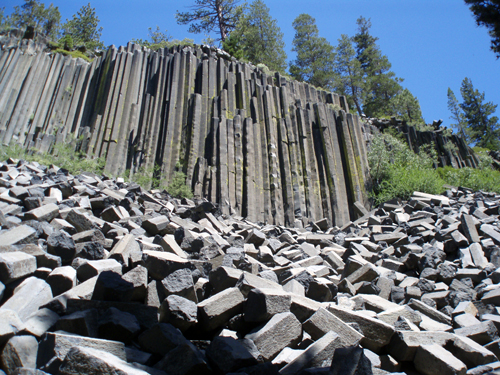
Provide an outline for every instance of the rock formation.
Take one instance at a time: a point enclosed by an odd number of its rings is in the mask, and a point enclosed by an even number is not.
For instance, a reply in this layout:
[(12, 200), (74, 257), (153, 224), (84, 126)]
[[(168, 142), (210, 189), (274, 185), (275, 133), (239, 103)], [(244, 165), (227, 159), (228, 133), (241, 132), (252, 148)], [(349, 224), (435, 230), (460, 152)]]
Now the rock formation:
[[(329, 225), (343, 225), (358, 218), (360, 212), (356, 207), (369, 207), (367, 194), (370, 184), (365, 139), (369, 132), (358, 116), (351, 114), (344, 97), (258, 69), (254, 66), (239, 62), (220, 50), (203, 46), (178, 46), (154, 52), (133, 44), (118, 48), (112, 47), (90, 62), (44, 51), (44, 44), (20, 38), (20, 32), (12, 31), (0, 37), (0, 141), (4, 144), (15, 142), (29, 149), (47, 153), (55, 143), (77, 141), (74, 146), (93, 157), (106, 158), (106, 174), (116, 176), (146, 171), (168, 186), (177, 169), (186, 173), (186, 182), (197, 196), (218, 204), (223, 214), (234, 214), (256, 221), (300, 227), (325, 217)], [(403, 130), (414, 149), (423, 143), (433, 142), (444, 164), (458, 167), (475, 164), (467, 148), (458, 138), (446, 138), (436, 133), (427, 135), (405, 126)], [(456, 153), (443, 145), (450, 142), (458, 146)]]
[(363, 131), (358, 117), (349, 113), (345, 98), (286, 78), (277, 74), (269, 75), (253, 66), (236, 61), (220, 50), (197, 46), (175, 47), (155, 52), (130, 44), (126, 47), (112, 47), (91, 63), (59, 54), (41, 52), (38, 43), (24, 43), (19, 49), (9, 36), (5, 35), (0, 60), (0, 138), (4, 144), (14, 141), (31, 149), (48, 152), (55, 142), (67, 142), (72, 137), (77, 138), (79, 147), (91, 156), (106, 158), (106, 173), (117, 176), (128, 170), (133, 174), (140, 169), (152, 171), (155, 164), (159, 166), (158, 178), (167, 184), (172, 181), (176, 166), (184, 171), (195, 195), (219, 204), (223, 213), (241, 215), (252, 220), (278, 224), (299, 225), (326, 217), (330, 224), (342, 225), (357, 217), (352, 209), (354, 202), (367, 203), (368, 169)]

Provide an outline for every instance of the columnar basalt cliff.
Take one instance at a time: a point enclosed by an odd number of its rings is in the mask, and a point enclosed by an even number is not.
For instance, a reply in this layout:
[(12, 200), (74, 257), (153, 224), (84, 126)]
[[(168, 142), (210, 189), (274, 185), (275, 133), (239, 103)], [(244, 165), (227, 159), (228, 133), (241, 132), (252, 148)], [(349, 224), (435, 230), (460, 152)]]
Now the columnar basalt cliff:
[[(326, 217), (330, 224), (341, 226), (356, 218), (362, 205), (368, 205), (367, 192), (370, 187), (364, 127), (359, 117), (350, 113), (345, 98), (284, 77), (277, 73), (270, 75), (252, 65), (239, 62), (220, 50), (197, 46), (178, 46), (154, 52), (133, 44), (119, 48), (111, 47), (91, 63), (59, 54), (43, 52), (44, 47), (30, 40), (18, 40), (16, 33), (0, 37), (0, 141), (5, 144), (14, 141), (28, 148), (48, 152), (55, 143), (76, 140), (75, 146), (92, 157), (106, 158), (106, 172), (111, 175), (148, 171), (167, 185), (171, 182), (177, 169), (181, 169), (187, 175), (186, 182), (198, 196), (219, 204), (223, 213), (246, 217), (250, 220), (289, 225), (300, 225)], [(453, 166), (469, 165), (464, 154)]]
[(112, 175), (119, 175), (129, 169), (133, 174), (140, 168), (151, 169), (156, 165), (160, 166), (159, 178), (171, 183), (176, 168), (180, 165), (196, 195), (220, 204), (223, 213), (245, 216), (252, 220), (293, 225), (298, 220), (305, 222), (326, 217), (333, 224), (342, 225), (354, 218), (353, 202), (366, 202), (368, 171), (365, 143), (358, 117), (346, 112), (344, 98), (298, 82), (288, 80), (278, 74), (268, 75), (251, 65), (238, 62), (218, 51), (200, 47), (179, 47), (153, 52), (130, 43), (126, 48), (111, 48), (91, 63), (57, 54), (34, 53), (35, 47), (3, 49), (0, 59), (0, 119), (1, 141), (6, 144), (13, 140), (28, 147), (47, 152), (54, 142), (68, 141), (70, 135), (83, 140), (79, 146), (90, 155), (106, 158), (106, 172)]

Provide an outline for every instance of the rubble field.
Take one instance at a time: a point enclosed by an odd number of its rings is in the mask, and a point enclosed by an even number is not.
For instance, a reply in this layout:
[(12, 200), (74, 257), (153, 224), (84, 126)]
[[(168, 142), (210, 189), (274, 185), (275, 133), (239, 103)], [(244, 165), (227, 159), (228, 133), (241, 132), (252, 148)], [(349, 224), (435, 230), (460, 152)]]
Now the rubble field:
[(452, 187), (442, 196), (415, 192), (409, 202), (389, 202), (369, 212), (358, 204), (358, 219), (341, 227), (331, 227), (325, 218), (301, 229), (251, 222), (242, 217), (222, 215), (218, 206), (205, 200), (171, 199), (164, 191), (146, 191), (136, 184), (92, 174), (73, 176), (63, 169), (10, 159), (0, 165), (0, 358), (4, 374), (159, 374), (176, 375), (199, 374), (357, 374), (477, 374), (500, 373), (500, 219), (500, 195)]

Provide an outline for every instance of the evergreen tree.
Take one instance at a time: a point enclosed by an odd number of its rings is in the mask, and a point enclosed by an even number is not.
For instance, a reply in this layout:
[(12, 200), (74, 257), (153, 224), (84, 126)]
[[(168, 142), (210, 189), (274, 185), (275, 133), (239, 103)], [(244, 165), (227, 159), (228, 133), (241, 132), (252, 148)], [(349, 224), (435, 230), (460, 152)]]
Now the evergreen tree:
[(451, 119), (455, 122), (450, 125), (457, 130), (457, 131), (462, 137), (468, 145), (471, 141), (471, 138), (469, 134), (469, 130), (467, 124), (463, 111), (461, 109), (457, 99), (453, 91), (449, 87), (448, 89), (447, 95), (448, 99), (448, 108), (451, 113), (450, 119)]
[[(286, 58), (286, 54), (284, 50), (283, 34), (277, 24), (277, 21), (270, 16), (269, 9), (262, 0), (255, 0), (244, 12), (231, 35), (231, 43), (237, 40), (237, 48), (242, 50), (243, 58), (255, 64), (264, 64), (270, 69), (284, 73), (287, 66)], [(223, 44), (230, 48), (229, 44)]]
[(96, 48), (103, 49), (104, 45), (100, 39), (103, 27), (98, 27), (100, 21), (96, 14), (95, 9), (91, 7), (90, 2), (88, 5), (81, 8), (71, 20), (67, 20), (63, 27), (63, 35), (67, 35), (71, 36), (75, 45), (85, 45), (86, 48), (90, 50), (95, 50)]
[(235, 32), (232, 32), (225, 40), (222, 44), (224, 51), (225, 51), (238, 60), (244, 60), (244, 56), (245, 56), (243, 49), (241, 38), (240, 36), (237, 36)]
[(405, 120), (409, 125), (416, 126), (418, 129), (421, 125), (425, 125), (425, 121), (423, 119), (419, 102), (417, 98), (413, 96), (411, 92), (406, 88), (390, 99), (388, 107), (389, 111), (388, 115), (394, 116), (400, 119)]
[(467, 77), (462, 81), (461, 94), (464, 101), (460, 105), (467, 123), (471, 140), (477, 146), (494, 150), (500, 150), (500, 125), (496, 116), (491, 116), (498, 107), (491, 102), (484, 103), (485, 94), (480, 92), (473, 87), (471, 80)]
[(478, 25), (482, 25), (486, 27), (492, 39), (491, 46), (492, 51), (500, 58), (500, 0), (465, 0), (466, 4), (470, 5), (470, 9), (473, 13)]
[(319, 34), (315, 19), (307, 14), (301, 14), (294, 20), (293, 25), (296, 32), (293, 41), (293, 46), (292, 51), (297, 52), (297, 59), (290, 64), (290, 72), (293, 77), (298, 80), (307, 82), (315, 86), (330, 90), (333, 86), (334, 75), (334, 65), (335, 55), (333, 46), (324, 38), (319, 36)]
[(344, 34), (342, 34), (336, 49), (335, 60), (335, 91), (342, 95), (346, 96), (351, 107), (354, 105), (359, 115), (363, 113), (362, 107), (363, 105), (362, 98), (365, 87), (364, 74), (361, 63), (356, 57), (356, 53), (353, 47), (351, 38)]
[(46, 9), (45, 5), (37, 0), (25, 0), (24, 4), (20, 6), (15, 6), (12, 14), (8, 18), (7, 23), (18, 28), (25, 28), (29, 26), (33, 27), (34, 31), (42, 33), (52, 39), (56, 39), (59, 31), (60, 15), (58, 8), (52, 4)]
[(2, 30), (10, 26), (10, 18), (4, 15), (5, 9), (6, 8), (0, 8), (0, 30)]
[(195, 0), (195, 5), (191, 6), (192, 12), (181, 12), (177, 11), (176, 15), (177, 23), (182, 25), (186, 24), (190, 24), (189, 32), (196, 33), (218, 31), (220, 37), (218, 40), (224, 42), (230, 33), (235, 27), (241, 12), (241, 8), (237, 6), (238, 0)]
[(380, 117), (385, 115), (390, 111), (389, 106), (390, 100), (403, 90), (399, 83), (402, 79), (397, 78), (391, 70), (391, 65), (387, 57), (381, 53), (380, 49), (376, 43), (378, 39), (369, 33), (371, 25), (371, 21), (361, 17), (357, 20), (358, 30), (357, 34), (353, 38), (356, 50), (356, 57), (359, 62), (364, 73), (365, 86), (362, 93), (363, 111), (368, 117)]

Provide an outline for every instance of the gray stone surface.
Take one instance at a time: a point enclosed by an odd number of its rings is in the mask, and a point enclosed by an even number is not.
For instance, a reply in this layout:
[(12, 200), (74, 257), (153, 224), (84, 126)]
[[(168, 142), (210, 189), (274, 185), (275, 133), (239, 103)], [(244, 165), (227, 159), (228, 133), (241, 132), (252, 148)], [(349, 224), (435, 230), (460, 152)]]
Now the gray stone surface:
[(51, 287), (53, 296), (59, 295), (71, 289), (76, 286), (77, 282), (77, 271), (73, 267), (69, 266), (55, 268), (48, 276), (46, 281)]
[(247, 322), (261, 322), (269, 320), (273, 316), (279, 313), (288, 312), (290, 311), (291, 301), (291, 296), (286, 292), (275, 289), (253, 289), (248, 293), (244, 309), (244, 317)]
[(464, 363), (459, 360), (450, 353), (447, 350), (436, 344), (431, 344), (429, 345), (421, 345), (416, 351), (414, 362), (415, 368), (421, 373), (427, 375), (438, 375), (451, 374), (455, 375), (459, 374), (461, 375), (466, 373), (467, 369)]
[(194, 285), (192, 274), (190, 270), (185, 268), (183, 268), (173, 272), (163, 279), (161, 282), (165, 296), (173, 295), (173, 294), (181, 296), (190, 300), (196, 303), (198, 302), (195, 290)]
[(19, 244), (34, 243), (35, 241), (36, 230), (29, 226), (23, 224), (17, 227), (8, 230), (0, 234), (0, 243), (4, 246)]
[(253, 341), (264, 359), (265, 360), (272, 360), (284, 347), (293, 346), (299, 342), (302, 332), (302, 327), (300, 323), (293, 314), (288, 312), (289, 313), (280, 313), (273, 316), (265, 325), (254, 330), (244, 337)]
[(52, 327), (54, 326), (59, 319), (59, 315), (49, 309), (45, 308), (42, 308), (37, 311), (31, 315), (25, 323), (23, 329), (23, 333), (27, 333), (36, 337), (39, 338)]
[(180, 330), (185, 331), (195, 325), (197, 321), (197, 306), (195, 302), (177, 295), (171, 295), (163, 300), (159, 309), (159, 322), (169, 323)]
[(53, 296), (51, 290), (50, 285), (43, 280), (33, 277), (29, 277), (22, 282), (16, 289), (14, 295), (5, 302), (1, 307), (1, 309), (13, 310), (17, 313), (20, 319), (24, 322), (35, 312), (42, 306), (51, 300)]
[(362, 348), (358, 346), (349, 346), (351, 347), (339, 348), (334, 352), (330, 368), (329, 375), (352, 374), (367, 375), (372, 373), (372, 364), (365, 354)]
[(114, 307), (110, 307), (100, 316), (98, 323), (98, 332), (100, 338), (122, 342), (128, 344), (138, 335), (141, 330), (140, 325), (136, 317), (129, 313), (121, 311)]
[(34, 336), (26, 335), (12, 337), (5, 345), (1, 353), (2, 367), (8, 375), (14, 374), (17, 367), (35, 368), (38, 348), (38, 341)]
[(23, 323), (16, 312), (2, 307), (0, 310), (0, 345), (4, 345), (12, 336), (16, 335), (19, 331), (23, 329), (24, 327)]
[(327, 310), (332, 313), (346, 323), (357, 323), (364, 337), (362, 340), (361, 344), (371, 350), (377, 351), (380, 348), (388, 344), (394, 332), (394, 328), (386, 323), (381, 321), (359, 313), (350, 311), (331, 305), (329, 305)]
[(317, 340), (305, 350), (279, 371), (279, 375), (291, 375), (299, 373), (306, 368), (327, 367), (331, 365), (331, 360), (336, 349), (344, 346), (339, 335), (332, 331), (330, 331)]
[(154, 369), (162, 370), (164, 374), (209, 374), (212, 372), (210, 366), (203, 353), (188, 341), (186, 344), (180, 345), (170, 351), (155, 365)]
[(343, 346), (350, 346), (357, 345), (364, 336), (330, 312), (323, 308), (320, 308), (307, 320), (303, 324), (304, 331), (311, 335), (311, 338), (316, 341), (322, 337), (330, 331), (332, 331), (338, 334)]
[(74, 346), (68, 351), (61, 364), (59, 372), (64, 375), (77, 374), (95, 374), (97, 368), (99, 372), (113, 374), (111, 373), (133, 375), (146, 375), (148, 372), (135, 367), (118, 357), (104, 350), (101, 350), (89, 347)]
[(23, 252), (8, 252), (4, 253), (0, 253), (0, 282), (7, 284), (14, 281), (26, 276), (33, 274), (37, 267), (37, 262), (35, 257), (31, 255), (27, 254)]
[(36, 361), (37, 367), (47, 372), (57, 371), (68, 353), (74, 347), (82, 347), (96, 349), (117, 357), (122, 360), (126, 360), (125, 347), (123, 343), (114, 341), (91, 338), (80, 336), (70, 335), (59, 333), (49, 333), (45, 334), (39, 344), (37, 357)]
[(223, 325), (232, 317), (243, 311), (244, 297), (238, 288), (229, 288), (199, 303), (198, 304), (198, 317), (203, 329), (210, 331)]
[(53, 203), (48, 203), (50, 204), (43, 205), (37, 208), (31, 210), (25, 213), (25, 219), (30, 220), (45, 221), (49, 222), (58, 217), (59, 215), (59, 207)]

